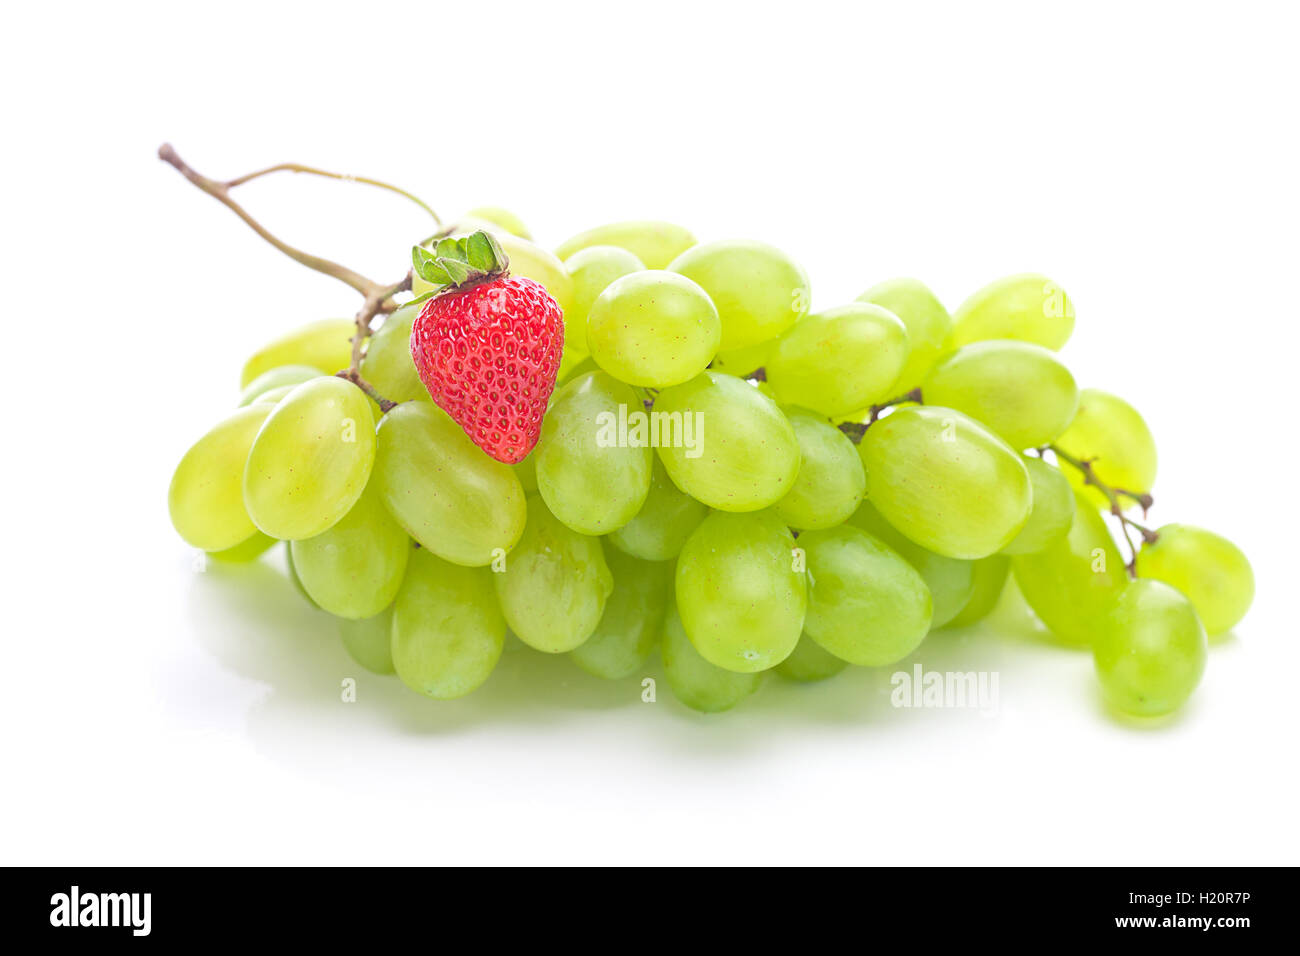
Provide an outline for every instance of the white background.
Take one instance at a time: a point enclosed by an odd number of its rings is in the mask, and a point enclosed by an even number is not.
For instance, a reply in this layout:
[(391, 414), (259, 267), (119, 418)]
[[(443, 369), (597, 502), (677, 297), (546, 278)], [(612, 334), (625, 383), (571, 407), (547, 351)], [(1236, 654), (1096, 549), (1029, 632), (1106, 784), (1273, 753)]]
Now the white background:
[[(1300, 659), (1295, 613), (1297, 256), (1296, 25), (1283, 5), (1005, 5), (679, 4), (308, 4), (10, 5), (4, 16), (3, 270), (7, 289), (3, 692), (0, 696), (0, 859), (15, 863), (502, 862), (1297, 863), (1295, 691)], [(1013, 605), (977, 634), (933, 636), (917, 655), (927, 667), (1000, 671), (998, 713), (892, 710), (886, 675), (858, 671), (817, 687), (770, 684), (730, 715), (696, 716), (662, 693), (644, 705), (637, 680), (603, 685), (563, 660), (512, 649), (485, 689), (458, 703), (429, 702), (348, 662), (329, 619), (303, 605), (275, 560), (200, 573), (166, 518), (165, 489), (180, 453), (234, 403), (242, 360), (265, 340), (308, 320), (355, 311), (353, 292), (282, 258), (153, 155), (166, 139), (201, 171), (223, 178), (289, 159), (386, 179), (413, 189), (448, 217), (480, 203), (515, 209), (547, 246), (598, 222), (645, 216), (683, 222), (704, 239), (744, 235), (780, 244), (809, 268), (816, 308), (842, 303), (884, 277), (919, 275), (953, 308), (969, 291), (1007, 272), (1042, 270), (1071, 292), (1079, 322), (1064, 355), (1082, 383), (1121, 392), (1147, 416), (1161, 451), (1155, 520), (1196, 522), (1230, 535), (1252, 556), (1258, 579), (1257, 606), (1231, 639), (1215, 645), (1203, 684), (1183, 714), (1155, 726), (1124, 726), (1101, 709), (1088, 656), (1043, 644)], [(427, 219), (396, 197), (350, 185), (284, 176), (248, 186), (242, 200), (285, 239), (395, 281)], [(359, 677), (358, 703), (339, 702), (340, 679)]]

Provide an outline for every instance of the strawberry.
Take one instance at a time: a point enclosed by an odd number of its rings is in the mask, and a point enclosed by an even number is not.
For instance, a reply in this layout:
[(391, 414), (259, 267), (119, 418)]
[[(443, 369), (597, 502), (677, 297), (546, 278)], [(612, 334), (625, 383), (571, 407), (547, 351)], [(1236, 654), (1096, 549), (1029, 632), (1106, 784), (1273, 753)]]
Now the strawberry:
[(410, 346), (416, 370), (434, 402), (450, 415), (476, 444), (496, 460), (510, 464), (521, 461), (537, 444), (544, 412), (556, 382), (564, 336), (562, 309), (540, 283), (508, 273), (508, 259), (490, 233), (478, 232), (464, 239), (442, 239), (432, 251), (418, 246), (413, 253), (415, 273), (442, 288), (426, 295), (427, 301), (412, 327)]

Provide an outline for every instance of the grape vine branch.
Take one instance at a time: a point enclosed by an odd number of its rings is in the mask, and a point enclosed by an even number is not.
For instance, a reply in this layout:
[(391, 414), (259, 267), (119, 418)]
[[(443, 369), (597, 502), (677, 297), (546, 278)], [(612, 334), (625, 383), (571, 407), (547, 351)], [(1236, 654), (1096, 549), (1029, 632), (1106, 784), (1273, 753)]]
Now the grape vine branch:
[(1093, 466), (1095, 458), (1078, 458), (1064, 451), (1054, 444), (1038, 449), (1040, 456), (1050, 450), (1059, 462), (1064, 462), (1080, 472), (1085, 485), (1095, 487), (1109, 502), (1111, 514), (1119, 519), (1120, 527), (1131, 556), (1126, 568), (1131, 578), (1136, 576), (1136, 563), (1138, 551), (1129, 532), (1130, 527), (1138, 532), (1146, 544), (1152, 544), (1158, 540), (1158, 533), (1127, 516), (1121, 503), (1121, 498), (1129, 498), (1142, 508), (1144, 519), (1154, 503), (1153, 497), (1148, 493), (1137, 493), (1120, 488), (1113, 488), (1098, 477)]

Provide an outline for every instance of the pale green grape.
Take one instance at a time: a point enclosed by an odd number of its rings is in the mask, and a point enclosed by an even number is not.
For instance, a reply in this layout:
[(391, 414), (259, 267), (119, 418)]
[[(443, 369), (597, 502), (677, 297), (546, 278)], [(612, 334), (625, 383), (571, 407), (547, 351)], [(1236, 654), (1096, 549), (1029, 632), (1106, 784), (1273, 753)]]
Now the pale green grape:
[(1010, 569), (1010, 558), (1003, 554), (997, 554), (972, 562), (973, 589), (971, 595), (964, 608), (947, 623), (951, 627), (964, 627), (974, 624), (986, 617), (994, 608), (1002, 594)]
[(686, 229), (671, 223), (655, 221), (625, 221), (599, 226), (576, 235), (562, 243), (555, 252), (562, 259), (567, 260), (580, 250), (595, 246), (615, 246), (631, 252), (649, 269), (662, 269), (685, 250), (696, 244), (696, 238)]
[(321, 371), (314, 367), (303, 365), (286, 365), (273, 368), (259, 375), (243, 388), (238, 405), (241, 407), (249, 405), (267, 393), (274, 391), (280, 392), (281, 398), (285, 393), (282, 389), (290, 389), (294, 386), (321, 376)]
[(344, 648), (352, 659), (371, 672), (382, 675), (395, 674), (391, 642), (393, 609), (391, 605), (378, 615), (358, 620), (338, 618), (338, 627)]
[(388, 513), (375, 486), (370, 485), (347, 514), (328, 530), (314, 537), (291, 542), (290, 549), (298, 578), (315, 603), (328, 612), (342, 618), (359, 619), (375, 616), (393, 601), (403, 578), (411, 550), (410, 538)]
[(746, 240), (728, 240), (693, 246), (666, 267), (691, 279), (702, 287), (716, 305), (721, 321), (720, 350), (728, 351), (753, 345), (777, 337), (807, 314), (810, 297), (808, 277), (803, 269), (781, 251), (761, 242)]
[(173, 475), (168, 494), (168, 503), (171, 520), (178, 534), (191, 546), (214, 553), (239, 546), (258, 531), (244, 504), (243, 477), (248, 454), (260, 429), (272, 410), (270, 406), (255, 405), (238, 410), (213, 427), (184, 454)]
[(742, 378), (759, 369), (765, 367), (775, 345), (775, 340), (768, 340), (752, 346), (718, 353), (710, 364), (712, 370)]
[(447, 561), (468, 566), (485, 565), (509, 551), (519, 539), (525, 526), (525, 494), (511, 466), (495, 461), (475, 445), (453, 420), (430, 402), (416, 401), (399, 404), (381, 419), (378, 431), (375, 472), (377, 487), (388, 510), (409, 535), (427, 549)]
[(976, 291), (954, 312), (949, 347), (955, 349), (973, 342), (994, 339), (1012, 339), (1034, 343), (1058, 351), (1071, 336), (1075, 320), (1073, 304), (1060, 287), (1047, 277), (1036, 274), (1021, 274), (1000, 279)]
[[(682, 490), (711, 507), (726, 511), (755, 511), (775, 503), (792, 488), (800, 465), (798, 442), (792, 425), (774, 401), (740, 379), (708, 370), (687, 383), (661, 391), (656, 400), (651, 416), (660, 422), (657, 449), (673, 482)], [(664, 439), (671, 430), (672, 440)]]
[(859, 296), (858, 300), (875, 304), (886, 309), (898, 317), (906, 327), (910, 347), (907, 361), (890, 391), (890, 395), (899, 395), (917, 386), (943, 355), (952, 324), (948, 311), (931, 291), (920, 281), (908, 278), (899, 278), (880, 283)]
[(410, 343), (412, 327), (421, 310), (421, 306), (407, 305), (397, 309), (384, 320), (383, 324), (370, 338), (360, 366), (361, 375), (372, 385), (377, 393), (390, 401), (399, 402), (428, 398), (428, 392), (420, 379), (412, 358)]
[(922, 577), (909, 563), (880, 540), (856, 527), (845, 525), (836, 528), (803, 533), (798, 545), (805, 550), (811, 583), (805, 627), (806, 633), (827, 651), (851, 663), (868, 666), (881, 666), (899, 661), (914, 651), (932, 627), (933, 599)]
[(604, 554), (613, 579), (613, 588), (596, 629), (588, 639), (571, 652), (573, 659), (582, 669), (595, 676), (607, 679), (620, 679), (635, 673), (643, 665), (658, 641), (672, 581), (672, 565), (667, 562), (644, 562), (614, 549), (607, 549)]
[(1230, 541), (1212, 532), (1191, 525), (1171, 524), (1158, 528), (1156, 542), (1144, 545), (1137, 558), (1136, 571), (1139, 577), (1160, 580), (1174, 587), (1190, 600), (1209, 635), (1214, 636), (1228, 631), (1244, 617), (1253, 600), (1255, 589), (1253, 570), (1245, 554)]
[(1056, 439), (1071, 424), (1079, 404), (1079, 392), (1074, 377), (1050, 350), (1034, 344), (1007, 340), (977, 342), (960, 348), (931, 371), (922, 384), (923, 401), (961, 411), (988, 427), (1016, 450), (1041, 447)]
[(512, 632), (532, 648), (549, 653), (562, 653), (578, 647), (595, 631), (614, 586), (599, 539), (577, 533), (559, 521), (548, 509), (540, 496), (530, 495), (527, 500), (527, 523), (521, 538), (508, 557), (505, 572), (492, 575), (502, 610)]
[(266, 390), (255, 397), (250, 403), (254, 405), (276, 405), (296, 388), (296, 385), (283, 385)]
[(681, 384), (703, 371), (717, 352), (721, 329), (718, 312), (708, 295), (694, 282), (678, 273), (654, 270), (637, 272), (616, 279), (598, 296), (587, 316), (587, 344), (593, 359), (615, 378), (633, 385), (658, 388)]
[(375, 433), (369, 398), (357, 387), (344, 379), (326, 376), (301, 384), (272, 408), (250, 449), (243, 477), (243, 498), (250, 517), (261, 531), (279, 539), (294, 540), (316, 536), (336, 524), (352, 507), (365, 488), (375, 460)]
[[(1153, 436), (1143, 418), (1129, 403), (1115, 395), (1095, 389), (1085, 389), (1080, 392), (1079, 408), (1069, 427), (1053, 443), (1078, 460), (1093, 459), (1092, 468), (1098, 479), (1114, 489), (1123, 489), (1136, 494), (1149, 493), (1154, 485), (1157, 467), (1157, 454)], [(1081, 473), (1073, 467), (1065, 466), (1069, 480), (1095, 506), (1109, 510), (1110, 502), (1094, 487), (1085, 487)]]
[(570, 349), (567, 342), (562, 353), (561, 362), (557, 375), (557, 386), (561, 386), (581, 375), (594, 371), (599, 371), (600, 367), (586, 354), (576, 349)]
[(889, 392), (901, 373), (909, 351), (907, 332), (900, 319), (882, 307), (866, 303), (854, 303), (807, 316), (778, 339), (766, 364), (767, 380), (781, 403), (804, 406), (831, 418), (894, 396)]
[(405, 684), (420, 693), (436, 699), (450, 699), (463, 696), (483, 685), (497, 664), (504, 647), (506, 624), (493, 591), (492, 572), (484, 568), (470, 568), (446, 562), (422, 548), (412, 554), (408, 570), (395, 602), (392, 617), (391, 654), (395, 672)]
[(530, 452), (525, 458), (511, 466), (519, 480), (525, 493), (537, 491), (538, 487), (536, 468), (536, 456)]
[(247, 360), (241, 373), (240, 388), (245, 388), (261, 375), (277, 367), (289, 365), (309, 366), (326, 375), (331, 375), (349, 366), (351, 358), (351, 338), (356, 330), (354, 321), (349, 319), (327, 319), (308, 324), (292, 331), (268, 344)]
[(631, 252), (616, 246), (591, 246), (580, 250), (565, 260), (564, 264), (573, 281), (573, 296), (571, 312), (565, 317), (566, 345), (571, 343), (578, 352), (590, 353), (587, 341), (587, 323), (592, 305), (612, 282), (627, 275), (645, 270), (645, 265)]
[(466, 218), (493, 223), (513, 235), (526, 240), (531, 240), (532, 236), (524, 223), (517, 215), (510, 211), (499, 207), (485, 206), (474, 208), (466, 213)]
[(1068, 533), (1072, 524), (1076, 502), (1075, 494), (1067, 478), (1059, 470), (1041, 459), (1026, 456), (1023, 460), (1030, 478), (1032, 490), (1032, 505), (1029, 518), (1015, 538), (1002, 549), (1002, 553), (1009, 555), (1035, 553)]
[(314, 608), (319, 607), (303, 585), (298, 575), (293, 562), (292, 549), (287, 541), (284, 552), (288, 577), (293, 587), (306, 602)]
[(848, 666), (848, 662), (826, 651), (805, 633), (800, 638), (793, 652), (773, 669), (784, 678), (798, 682), (812, 682), (824, 680), (836, 675)]
[(788, 409), (787, 414), (796, 435), (801, 455), (801, 463), (794, 483), (789, 492), (774, 505), (774, 512), (790, 527), (807, 530), (832, 527), (848, 519), (860, 504), (865, 493), (866, 477), (856, 449), (845, 434), (812, 413), (799, 409)]
[(1206, 634), (1189, 599), (1163, 582), (1141, 579), (1132, 582), (1118, 597), (1111, 612), (1102, 621), (1093, 644), (1094, 660), (1106, 699), (1116, 709), (1136, 716), (1159, 716), (1173, 712), (1185, 703), (1200, 682), (1208, 656)]
[(966, 607), (974, 592), (974, 562), (939, 555), (913, 542), (885, 520), (869, 501), (865, 501), (849, 519), (849, 523), (864, 530), (887, 545), (901, 556), (918, 571), (931, 593), (933, 604), (931, 625), (932, 629), (946, 625)]
[(650, 489), (643, 507), (631, 520), (609, 535), (607, 540), (624, 553), (648, 561), (667, 561), (677, 556), (686, 540), (708, 513), (708, 509), (705, 505), (678, 489), (669, 477), (657, 455), (654, 460)]
[(274, 539), (260, 532), (256, 532), (241, 543), (230, 548), (208, 553), (210, 557), (216, 560), (229, 563), (248, 563), (259, 557), (272, 546), (278, 542)]
[(867, 475), (868, 498), (888, 522), (916, 543), (945, 556), (968, 559), (982, 558), (1006, 546), (1024, 525), (1031, 508), (1031, 490), (1028, 474), (1020, 456), (983, 426), (955, 410), (934, 406), (903, 406), (870, 426), (859, 447)]
[[(548, 251), (499, 227), (493, 229), (491, 224), (462, 220), (456, 237), (474, 232), (485, 225), (497, 240), (509, 259), (509, 270), (511, 274), (528, 278), (541, 284), (556, 301), (567, 319), (572, 306), (573, 282), (560, 259)], [(437, 288), (417, 275), (412, 279), (412, 291), (418, 296)]]
[(644, 504), (650, 488), (654, 454), (647, 439), (638, 447), (632, 436), (620, 434), (620, 418), (630, 422), (629, 412), (645, 419), (644, 409), (634, 390), (603, 372), (591, 372), (571, 381), (558, 391), (543, 421), (541, 436), (534, 452), (538, 488), (552, 514), (575, 531), (594, 536), (614, 531), (632, 519)]
[(806, 576), (794, 556), (795, 541), (789, 531), (772, 512), (739, 515), (716, 511), (708, 516), (690, 536), (678, 557), (675, 580), (675, 599), (684, 627), (696, 649), (708, 662), (731, 671), (754, 672), (770, 668), (792, 653), (803, 627), (807, 598)]
[(686, 633), (676, 607), (670, 605), (665, 615), (661, 651), (666, 679), (675, 697), (688, 707), (701, 712), (714, 713), (728, 710), (756, 691), (764, 681), (765, 673), (742, 673), (718, 667), (702, 657)]
[(1095, 509), (1085, 505), (1076, 507), (1070, 531), (1037, 553), (1013, 556), (1012, 566), (1017, 582), (1026, 601), (1040, 619), (1057, 637), (1066, 642), (1086, 645), (1092, 642), (1100, 619), (1104, 617), (1128, 581), (1124, 562), (1101, 516)]

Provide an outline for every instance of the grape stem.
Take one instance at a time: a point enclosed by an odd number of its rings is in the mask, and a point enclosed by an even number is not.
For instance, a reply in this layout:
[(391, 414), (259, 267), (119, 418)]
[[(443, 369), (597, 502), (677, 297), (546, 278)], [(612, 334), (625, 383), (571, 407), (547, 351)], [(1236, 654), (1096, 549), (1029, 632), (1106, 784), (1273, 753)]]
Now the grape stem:
[(1127, 516), (1121, 503), (1121, 498), (1128, 498), (1142, 506), (1144, 519), (1154, 503), (1153, 497), (1147, 493), (1136, 493), (1120, 488), (1113, 488), (1098, 477), (1093, 466), (1096, 458), (1076, 458), (1053, 444), (1038, 449), (1040, 457), (1047, 451), (1051, 451), (1059, 462), (1063, 462), (1078, 470), (1081, 474), (1085, 485), (1095, 487), (1109, 502), (1111, 514), (1119, 519), (1121, 531), (1132, 557), (1126, 567), (1131, 577), (1136, 577), (1136, 562), (1138, 551), (1129, 532), (1130, 527), (1140, 534), (1144, 543), (1153, 545), (1158, 539), (1158, 533)]
[(860, 443), (868, 428), (880, 418), (883, 411), (899, 404), (911, 402), (919, 404), (923, 402), (922, 389), (917, 387), (901, 395), (870, 407), (869, 419), (865, 422), (843, 422), (838, 427), (855, 445)]

